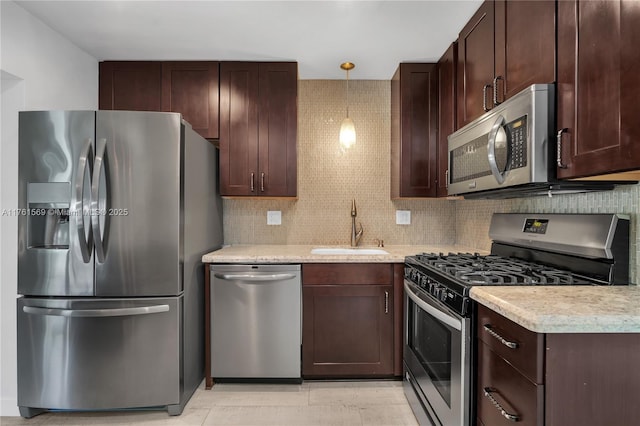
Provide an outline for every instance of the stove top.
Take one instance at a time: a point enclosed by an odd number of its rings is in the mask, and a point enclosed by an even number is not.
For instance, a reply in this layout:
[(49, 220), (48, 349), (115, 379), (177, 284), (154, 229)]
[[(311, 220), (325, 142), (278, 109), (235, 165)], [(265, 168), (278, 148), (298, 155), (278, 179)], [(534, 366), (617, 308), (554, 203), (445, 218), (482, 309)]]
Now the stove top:
[(495, 285), (589, 285), (597, 284), (592, 280), (576, 275), (570, 271), (516, 258), (497, 255), (483, 255), (467, 253), (451, 253), (447, 254), (423, 253), (405, 258), (405, 279), (458, 313), (462, 315), (469, 315), (469, 291), (472, 286)]
[(422, 253), (415, 256), (415, 261), (419, 264), (436, 270), (469, 285), (583, 285), (592, 284), (592, 282), (577, 276), (569, 271), (522, 260), (495, 255), (485, 255), (463, 253), (443, 255), (445, 254)]
[(625, 285), (629, 283), (629, 218), (614, 214), (586, 214), (494, 213), (488, 233), (492, 240), (491, 254), (487, 255), (467, 253), (423, 253), (405, 257), (405, 284), (412, 293), (419, 294), (427, 300), (435, 299), (461, 315), (469, 315), (469, 291), (473, 286), (590, 285)]

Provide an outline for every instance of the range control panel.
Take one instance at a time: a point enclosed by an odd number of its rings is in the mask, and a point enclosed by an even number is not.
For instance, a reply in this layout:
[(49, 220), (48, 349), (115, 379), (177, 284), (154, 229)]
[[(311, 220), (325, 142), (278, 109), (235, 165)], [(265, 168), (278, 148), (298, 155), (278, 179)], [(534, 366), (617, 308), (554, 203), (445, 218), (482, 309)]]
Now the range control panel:
[(527, 218), (525, 221), (523, 232), (526, 233), (542, 234), (546, 234), (549, 220), (547, 219), (535, 219)]

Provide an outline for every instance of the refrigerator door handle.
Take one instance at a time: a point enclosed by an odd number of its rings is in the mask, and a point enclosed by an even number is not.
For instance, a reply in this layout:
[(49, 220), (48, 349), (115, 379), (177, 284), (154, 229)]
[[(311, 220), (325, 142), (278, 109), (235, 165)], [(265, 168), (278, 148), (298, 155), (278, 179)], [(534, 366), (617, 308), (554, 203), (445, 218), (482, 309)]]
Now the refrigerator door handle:
[(93, 245), (93, 241), (91, 228), (89, 228), (88, 238), (85, 234), (85, 226), (84, 221), (85, 217), (84, 204), (85, 175), (87, 167), (89, 167), (89, 175), (91, 179), (91, 163), (89, 160), (93, 143), (92, 139), (88, 138), (84, 147), (79, 157), (78, 164), (78, 169), (76, 177), (75, 186), (76, 193), (75, 196), (75, 205), (74, 205), (79, 245), (82, 257), (84, 263), (89, 263), (91, 259), (91, 248)]
[(169, 305), (164, 304), (162, 305), (144, 306), (140, 307), (126, 308), (100, 309), (89, 309), (85, 310), (45, 308), (40, 307), (24, 306), (23, 311), (28, 314), (52, 316), (73, 317), (108, 317), (127, 316), (153, 314), (169, 311)]
[[(102, 138), (96, 142), (96, 154), (94, 162), (93, 174), (91, 190), (91, 221), (95, 243), (95, 252), (98, 263), (104, 263), (105, 258), (104, 241), (100, 227), (100, 218), (104, 215), (105, 225), (108, 218), (108, 213), (105, 208), (107, 204), (106, 196), (103, 204), (100, 203), (99, 194), (100, 196), (100, 175), (105, 166), (106, 139)], [(107, 173), (105, 173), (105, 182), (107, 179)]]

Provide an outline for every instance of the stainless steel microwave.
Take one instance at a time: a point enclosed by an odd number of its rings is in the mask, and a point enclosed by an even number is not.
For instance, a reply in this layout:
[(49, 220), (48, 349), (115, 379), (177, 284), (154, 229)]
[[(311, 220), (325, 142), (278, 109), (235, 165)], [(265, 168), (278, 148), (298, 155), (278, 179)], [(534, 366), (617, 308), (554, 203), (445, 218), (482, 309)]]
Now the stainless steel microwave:
[(514, 187), (544, 187), (555, 178), (555, 164), (552, 155), (555, 144), (553, 140), (555, 121), (555, 87), (551, 84), (537, 84), (529, 87), (454, 133), (448, 137), (448, 195), (456, 195)]

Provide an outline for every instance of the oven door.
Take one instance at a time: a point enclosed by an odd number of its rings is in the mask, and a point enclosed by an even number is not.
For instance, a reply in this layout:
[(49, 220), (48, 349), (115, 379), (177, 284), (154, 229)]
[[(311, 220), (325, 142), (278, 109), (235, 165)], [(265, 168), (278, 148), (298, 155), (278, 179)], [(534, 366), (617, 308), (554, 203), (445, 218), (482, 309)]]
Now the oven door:
[(470, 422), (470, 362), (471, 352), (470, 329), (470, 319), (461, 317), (450, 310), (410, 282), (405, 279), (404, 283), (405, 295), (405, 330), (403, 358), (407, 372), (405, 376), (411, 383), (423, 407), (412, 407), (414, 411), (425, 408), (434, 424), (450, 426), (468, 426)]

